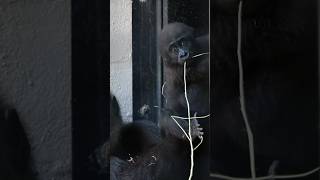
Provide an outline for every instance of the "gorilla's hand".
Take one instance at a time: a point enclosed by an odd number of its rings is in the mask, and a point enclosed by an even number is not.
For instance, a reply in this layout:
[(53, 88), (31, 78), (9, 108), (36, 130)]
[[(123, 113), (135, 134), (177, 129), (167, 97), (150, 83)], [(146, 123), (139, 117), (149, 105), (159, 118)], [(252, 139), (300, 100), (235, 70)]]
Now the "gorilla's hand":
[[(180, 127), (176, 124), (173, 129), (172, 127), (170, 133), (170, 134), (180, 139), (187, 140), (187, 138), (186, 134), (188, 135), (189, 137), (189, 124), (188, 120), (184, 119), (176, 118), (175, 117), (176, 123), (179, 123)], [(190, 126), (191, 124), (191, 137), (193, 140), (198, 137), (200, 138), (204, 134), (203, 132), (203, 128), (200, 127), (200, 124), (199, 124), (197, 119), (191, 119)], [(183, 128), (183, 129), (186, 133), (183, 132), (181, 128)]]

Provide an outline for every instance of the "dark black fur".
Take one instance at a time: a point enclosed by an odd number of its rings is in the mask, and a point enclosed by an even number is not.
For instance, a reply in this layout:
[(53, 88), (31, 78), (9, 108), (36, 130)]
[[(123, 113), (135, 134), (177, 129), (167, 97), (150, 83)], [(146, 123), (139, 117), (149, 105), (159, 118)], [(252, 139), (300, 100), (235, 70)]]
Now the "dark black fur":
[[(150, 120), (142, 120), (120, 126), (117, 129), (113, 130), (109, 141), (103, 146), (104, 151), (99, 150), (99, 153), (105, 153), (106, 155), (105, 159), (110, 160), (110, 179), (114, 180), (186, 180), (189, 174), (190, 152), (189, 142), (183, 135), (182, 131), (175, 124), (167, 130), (168, 134), (164, 137), (160, 137), (160, 128)], [(203, 179), (206, 174), (200, 173), (203, 171), (197, 162), (200, 162), (203, 156), (195, 155), (196, 165), (195, 172), (195, 178), (200, 180)], [(202, 135), (195, 119), (192, 123), (192, 135), (195, 144), (199, 143), (198, 135)], [(178, 120), (183, 128), (187, 131), (188, 125), (186, 120)], [(170, 118), (169, 116), (162, 118)], [(168, 128), (164, 126), (163, 128)], [(109, 167), (109, 165), (104, 167)]]
[[(142, 180), (186, 180), (189, 174), (190, 156), (190, 148), (189, 143), (186, 138), (182, 136), (181, 130), (177, 128), (165, 137), (160, 138), (159, 128), (150, 121), (138, 121), (126, 125), (121, 128), (118, 134), (110, 143), (110, 165), (111, 167), (110, 172), (112, 180), (135, 180), (133, 179)], [(197, 163), (202, 156), (195, 155), (196, 166), (195, 171), (195, 178), (200, 180), (205, 178), (206, 174), (201, 174), (202, 169), (198, 169), (200, 164)], [(193, 137), (196, 145), (200, 141), (196, 138), (198, 135), (198, 130), (194, 129)], [(187, 124), (183, 125), (183, 127), (187, 130)], [(187, 122), (183, 120), (179, 122), (181, 123)], [(197, 128), (194, 125), (193, 128)]]

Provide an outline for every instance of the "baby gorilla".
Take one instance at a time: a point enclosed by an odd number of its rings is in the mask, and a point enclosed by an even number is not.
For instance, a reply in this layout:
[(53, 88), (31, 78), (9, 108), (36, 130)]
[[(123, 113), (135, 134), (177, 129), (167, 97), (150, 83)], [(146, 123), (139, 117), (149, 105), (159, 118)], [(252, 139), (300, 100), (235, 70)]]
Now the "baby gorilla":
[[(185, 24), (176, 22), (166, 25), (160, 33), (159, 42), (160, 51), (164, 66), (164, 76), (165, 82), (163, 88), (163, 93), (165, 100), (165, 108), (171, 115), (175, 115), (183, 117), (187, 117), (188, 113), (188, 109), (185, 94), (185, 82), (186, 84), (187, 97), (190, 107), (190, 114), (200, 116), (204, 116), (209, 114), (209, 36), (207, 35), (195, 37), (193, 28), (188, 26)], [(209, 139), (208, 136), (203, 138), (203, 143), (195, 153), (194, 160), (195, 164), (194, 175), (193, 179), (207, 179), (209, 164)], [(160, 123), (164, 128), (160, 129), (166, 137), (172, 127), (175, 127), (175, 123), (171, 119), (165, 118), (161, 118)], [(200, 124), (205, 135), (209, 135), (209, 118), (201, 119)], [(184, 75), (186, 75), (186, 79), (184, 82)], [(186, 65), (186, 69), (184, 69), (184, 65)]]
[(188, 98), (190, 105), (191, 114), (198, 113), (198, 115), (205, 115), (209, 114), (209, 46), (209, 39), (208, 35), (198, 37), (194, 37), (194, 29), (182, 23), (171, 23), (164, 27), (160, 35), (160, 51), (164, 64), (164, 76), (165, 80), (164, 89), (164, 95), (166, 102), (166, 108), (175, 115), (183, 116), (187, 116), (187, 106), (184, 91), (184, 63), (186, 63), (186, 79)]

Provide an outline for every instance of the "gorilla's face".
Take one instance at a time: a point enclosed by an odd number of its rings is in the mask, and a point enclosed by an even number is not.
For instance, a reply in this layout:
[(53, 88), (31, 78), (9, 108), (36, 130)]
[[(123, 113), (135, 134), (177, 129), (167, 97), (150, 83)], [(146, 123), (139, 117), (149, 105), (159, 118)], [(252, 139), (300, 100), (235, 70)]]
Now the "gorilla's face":
[(168, 51), (168, 55), (170, 56), (170, 59), (175, 61), (179, 63), (179, 64), (183, 64), (190, 56), (191, 58), (193, 54), (192, 47), (193, 42), (192, 41), (192, 37), (185, 37), (183, 36), (178, 39), (170, 43)]
[(173, 64), (182, 64), (189, 59), (194, 55), (193, 47), (194, 45), (193, 29), (190, 27), (184, 24), (180, 23), (172, 23), (164, 27), (160, 35), (160, 52), (162, 57), (166, 63)]

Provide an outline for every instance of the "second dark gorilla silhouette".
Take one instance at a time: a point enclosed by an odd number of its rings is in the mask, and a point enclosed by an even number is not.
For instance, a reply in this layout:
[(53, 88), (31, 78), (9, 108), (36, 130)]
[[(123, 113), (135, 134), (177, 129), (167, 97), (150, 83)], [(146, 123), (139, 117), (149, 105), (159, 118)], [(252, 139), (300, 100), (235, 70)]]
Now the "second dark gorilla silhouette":
[[(117, 180), (184, 180), (188, 178), (190, 165), (190, 149), (189, 142), (186, 138), (181, 130), (176, 124), (172, 124), (172, 127), (166, 130), (166, 136), (160, 136), (160, 129), (168, 128), (165, 126), (161, 126), (160, 128), (150, 120), (140, 120), (130, 123), (120, 125), (111, 130), (111, 135), (109, 140), (99, 151), (99, 153), (103, 159), (107, 159), (107, 162), (103, 161), (103, 166), (106, 171), (110, 168), (110, 180)], [(192, 137), (195, 144), (199, 143), (198, 137), (203, 135), (197, 120), (192, 120), (191, 127)], [(208, 173), (202, 173), (203, 169), (199, 167), (202, 163), (198, 163), (201, 156), (195, 155), (195, 161), (197, 166), (194, 174), (194, 178), (200, 180), (206, 180)], [(111, 113), (110, 117), (116, 119), (109, 119), (112, 121), (121, 119), (118, 109), (117, 101), (111, 99)], [(188, 121), (177, 119), (183, 129), (187, 131), (188, 129)], [(171, 119), (168, 114), (164, 114), (163, 118)]]

